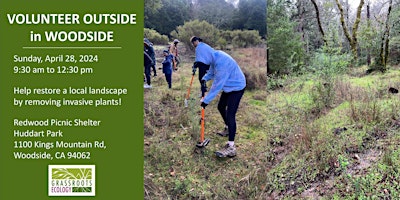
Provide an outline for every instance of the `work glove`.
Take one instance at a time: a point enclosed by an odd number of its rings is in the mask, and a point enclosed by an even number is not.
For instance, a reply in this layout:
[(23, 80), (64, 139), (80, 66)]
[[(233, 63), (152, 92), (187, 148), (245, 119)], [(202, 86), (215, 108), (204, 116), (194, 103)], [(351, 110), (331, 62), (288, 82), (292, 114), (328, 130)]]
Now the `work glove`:
[(201, 102), (201, 106), (204, 110), (208, 104), (203, 102)]
[(192, 69), (192, 75), (195, 75), (196, 71), (196, 68), (193, 64)]
[(197, 68), (200, 62), (194, 62), (193, 66), (191, 67), (193, 68)]

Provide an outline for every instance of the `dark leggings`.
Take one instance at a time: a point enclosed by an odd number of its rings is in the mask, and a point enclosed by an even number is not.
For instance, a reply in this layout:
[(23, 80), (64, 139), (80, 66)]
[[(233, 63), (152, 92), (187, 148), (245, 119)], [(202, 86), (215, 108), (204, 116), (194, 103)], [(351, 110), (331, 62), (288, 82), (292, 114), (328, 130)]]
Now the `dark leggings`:
[(156, 75), (157, 74), (156, 67), (157, 66), (153, 65), (151, 67), (153, 71), (154, 75)]
[(202, 77), (206, 74), (210, 67), (209, 65), (203, 65), (205, 64), (201, 65), (197, 68), (199, 68), (199, 75), (198, 79), (199, 77), (199, 81), (201, 84)]
[(151, 65), (147, 65), (149, 66), (145, 66), (145, 73), (146, 81), (148, 85), (151, 85), (151, 73), (150, 75), (151, 71)]
[(172, 74), (165, 74), (165, 77), (168, 84), (168, 88), (171, 88), (172, 86)]
[(207, 65), (203, 64), (198, 67), (199, 69), (199, 80), (201, 87), (202, 95), (203, 97), (204, 95), (204, 93), (207, 89), (207, 87), (206, 84), (204, 88), (203, 85), (201, 85), (201, 81), (203, 76), (206, 74), (210, 67), (210, 65)]
[(236, 132), (236, 118), (235, 116), (239, 106), (240, 101), (244, 93), (245, 89), (241, 89), (243, 90), (230, 92), (228, 93), (222, 92), (218, 105), (218, 109), (225, 123), (228, 127), (229, 135), (229, 141), (234, 141)]

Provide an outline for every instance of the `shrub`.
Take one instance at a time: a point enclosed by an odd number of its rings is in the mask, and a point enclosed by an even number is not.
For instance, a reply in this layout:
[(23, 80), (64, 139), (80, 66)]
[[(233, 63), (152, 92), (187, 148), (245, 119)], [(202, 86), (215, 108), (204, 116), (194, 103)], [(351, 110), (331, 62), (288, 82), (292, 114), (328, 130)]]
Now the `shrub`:
[(162, 35), (155, 30), (146, 28), (144, 28), (144, 37), (149, 39), (152, 43), (157, 44), (168, 44), (168, 37), (166, 35)]
[(351, 56), (348, 54), (344, 54), (340, 53), (340, 48), (330, 48), (324, 47), (321, 51), (316, 53), (311, 61), (311, 65), (310, 69), (317, 75), (316, 83), (313, 87), (311, 94), (312, 99), (314, 103), (316, 111), (320, 112), (326, 108), (331, 108), (335, 100), (335, 86), (337, 77), (345, 72), (351, 62)]
[(217, 44), (220, 48), (221, 49), (226, 49), (227, 43), (227, 41), (222, 37), (220, 37), (217, 42)]
[(236, 48), (245, 48), (259, 45), (262, 41), (261, 37), (259, 36), (259, 32), (256, 30), (235, 30), (231, 31), (224, 31), (219, 35), (227, 41), (231, 41), (231, 44)]
[(311, 64), (310, 69), (318, 75), (322, 76), (322, 78), (324, 78), (332, 76), (341, 74), (347, 70), (349, 65), (350, 65), (352, 57), (348, 54), (343, 54), (340, 52), (341, 48), (333, 48), (329, 49), (325, 47), (321, 50), (315, 54), (313, 59), (311, 60)]
[[(283, 7), (283, 3), (276, 2), (267, 7), (269, 12), (267, 20), (268, 26), (268, 35), (267, 39), (268, 45), (268, 61), (269, 73), (286, 74), (301, 68), (305, 57), (304, 46), (304, 42), (302, 42), (300, 34), (295, 30), (297, 26), (297, 22), (292, 21), (289, 15)], [(271, 8), (279, 8), (280, 10), (276, 9), (276, 10)]]
[(321, 79), (317, 80), (317, 81), (313, 87), (310, 94), (313, 102), (313, 105), (315, 105), (314, 111), (318, 114), (320, 114), (323, 110), (327, 108), (331, 108), (335, 100), (335, 92), (334, 88), (335, 82), (330, 76), (329, 80)]
[(245, 48), (258, 45), (262, 42), (261, 38), (259, 35), (258, 31), (254, 30), (245, 30), (243, 31), (239, 30), (236, 30), (232, 31), (232, 43), (234, 47)]
[(178, 38), (186, 47), (188, 49), (194, 50), (194, 49), (190, 42), (190, 37), (195, 36), (202, 38), (204, 42), (210, 45), (211, 46), (215, 46), (217, 43), (219, 36), (219, 31), (217, 28), (205, 21), (194, 20), (194, 21), (185, 22), (184, 25), (180, 26), (177, 27), (176, 30), (172, 31), (171, 34), (174, 38)]
[(278, 76), (276, 73), (272, 73), (274, 74), (269, 74), (267, 78), (267, 86), (266, 86), (268, 90), (273, 90), (278, 89), (284, 87), (284, 84), (287, 77), (287, 75)]
[(233, 37), (232, 39), (232, 31), (228, 30), (224, 31), (221, 31), (220, 33), (220, 37), (225, 39), (227, 41), (232, 41)]

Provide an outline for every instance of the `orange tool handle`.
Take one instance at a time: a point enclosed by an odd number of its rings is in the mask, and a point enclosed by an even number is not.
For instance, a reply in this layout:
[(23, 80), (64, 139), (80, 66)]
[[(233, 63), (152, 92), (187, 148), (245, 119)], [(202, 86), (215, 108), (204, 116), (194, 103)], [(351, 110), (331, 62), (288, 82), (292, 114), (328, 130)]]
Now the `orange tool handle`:
[(201, 129), (200, 138), (200, 142), (203, 142), (204, 140), (204, 124), (205, 110), (206, 109), (202, 108), (201, 113)]
[(190, 88), (189, 86), (187, 94), (186, 99), (189, 99), (190, 95), (190, 90), (193, 82), (194, 76), (193, 74), (190, 82)]

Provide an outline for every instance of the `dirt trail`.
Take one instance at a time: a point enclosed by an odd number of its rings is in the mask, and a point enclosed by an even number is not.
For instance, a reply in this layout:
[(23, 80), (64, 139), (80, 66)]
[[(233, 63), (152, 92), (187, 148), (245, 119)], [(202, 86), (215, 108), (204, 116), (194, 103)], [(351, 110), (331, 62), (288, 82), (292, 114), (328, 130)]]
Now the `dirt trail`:
[[(353, 158), (354, 158), (353, 162), (354, 162), (348, 169), (346, 173), (354, 177), (360, 176), (365, 174), (372, 165), (377, 162), (380, 157), (382, 153), (382, 152), (374, 149), (370, 149), (364, 153), (358, 154), (354, 154)], [(320, 182), (313, 183), (311, 187), (306, 190), (300, 195), (302, 198), (313, 199), (317, 200), (322, 198), (323, 195), (329, 193), (334, 187), (334, 176), (331, 176), (330, 178)]]

